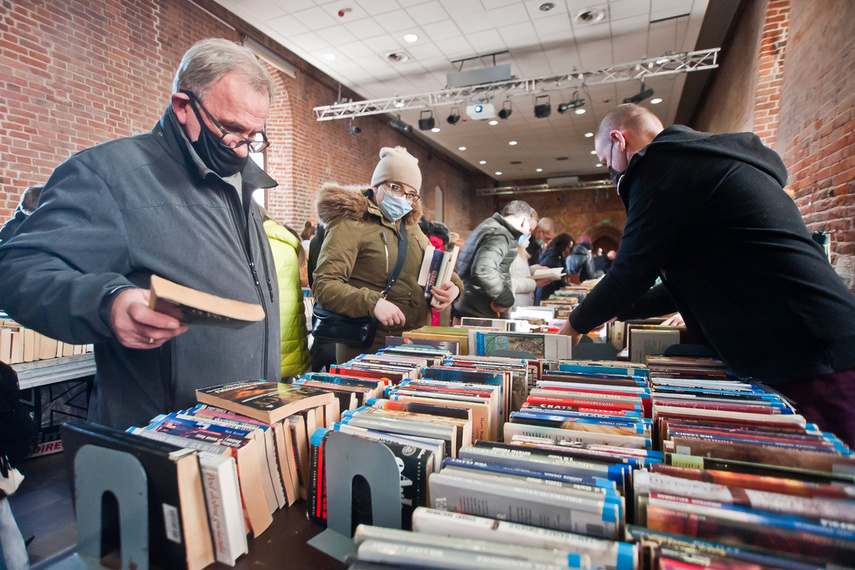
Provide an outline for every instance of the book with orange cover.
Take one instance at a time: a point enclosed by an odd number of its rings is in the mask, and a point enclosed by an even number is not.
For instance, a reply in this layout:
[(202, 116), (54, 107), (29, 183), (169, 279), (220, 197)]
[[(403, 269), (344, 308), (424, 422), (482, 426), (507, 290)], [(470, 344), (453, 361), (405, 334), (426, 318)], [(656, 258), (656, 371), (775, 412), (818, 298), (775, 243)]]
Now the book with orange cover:
[(197, 401), (238, 413), (271, 424), (284, 419), (297, 412), (330, 403), (336, 398), (332, 393), (324, 390), (282, 383), (262, 381), (239, 381), (196, 390)]

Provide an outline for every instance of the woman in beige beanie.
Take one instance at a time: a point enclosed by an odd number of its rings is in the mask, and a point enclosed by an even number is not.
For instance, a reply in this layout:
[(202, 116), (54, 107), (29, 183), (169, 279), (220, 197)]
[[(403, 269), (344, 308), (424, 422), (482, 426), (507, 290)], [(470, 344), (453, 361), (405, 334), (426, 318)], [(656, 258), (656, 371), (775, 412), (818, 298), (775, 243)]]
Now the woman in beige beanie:
[[(325, 309), (353, 317), (375, 316), (380, 323), (372, 347), (367, 349), (350, 348), (342, 344), (337, 345), (337, 361), (342, 362), (359, 354), (374, 352), (385, 345), (385, 336), (400, 336), (402, 332), (429, 324), (431, 315), (429, 299), (417, 281), (425, 250), (430, 243), (418, 225), (421, 214), (419, 195), (422, 179), (417, 160), (402, 147), (383, 147), (371, 180), (371, 188), (327, 185), (320, 190), (317, 206), (318, 218), (328, 226), (314, 274), (313, 291), (316, 301)], [(462, 283), (455, 273), (451, 282), (440, 288), (433, 288), (434, 307), (441, 310), (456, 300), (462, 289)], [(407, 233), (406, 257), (399, 278), (384, 299), (382, 293), (397, 260), (402, 219)]]

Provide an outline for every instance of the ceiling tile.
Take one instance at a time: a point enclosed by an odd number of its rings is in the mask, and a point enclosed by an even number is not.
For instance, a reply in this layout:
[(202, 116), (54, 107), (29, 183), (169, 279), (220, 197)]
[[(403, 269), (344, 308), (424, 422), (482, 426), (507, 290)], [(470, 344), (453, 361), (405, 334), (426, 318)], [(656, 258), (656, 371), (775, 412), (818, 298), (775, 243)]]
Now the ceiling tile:
[(370, 38), (385, 35), (385, 30), (372, 18), (363, 18), (356, 20), (350, 20), (344, 23), (344, 27), (358, 38)]
[(611, 0), (609, 10), (609, 18), (613, 21), (630, 17), (635, 17), (640, 16), (644, 17), (646, 21), (649, 21), (650, 7), (650, 3), (645, 1), (633, 0)]
[(319, 7), (317, 7), (292, 13), (299, 22), (311, 29), (316, 30), (325, 28), (337, 25), (339, 22), (325, 10)]
[(458, 19), (454, 22), (464, 34), (469, 34), (491, 29), (494, 29), (492, 22), (487, 17), (467, 17)]
[(435, 42), (450, 39), (458, 39), (461, 37), (461, 33), (458, 27), (454, 24), (452, 20), (445, 20), (445, 21), (428, 24), (421, 27), (427, 34), (429, 38)]
[(369, 14), (373, 16), (384, 13), (393, 11), (399, 8), (398, 3), (394, 0), (356, 0), (356, 3)]
[(478, 13), (484, 13), (481, 3), (474, 0), (468, 0), (464, 1), (458, 0), (440, 0), (442, 5), (452, 18), (460, 18), (472, 15)]
[(384, 56), (391, 52), (398, 52), (403, 51), (400, 47), (399, 43), (395, 38), (388, 36), (379, 36), (363, 40), (366, 46), (367, 46), (376, 54)]
[(533, 21), (533, 25), (538, 35), (549, 35), (557, 33), (564, 34), (572, 34), (572, 30), (569, 19), (565, 14), (555, 18), (542, 18)]
[(417, 25), (421, 26), (432, 23), (441, 21), (449, 18), (449, 15), (438, 1), (430, 1), (410, 7), (407, 11), (416, 23)]
[(352, 59), (371, 55), (374, 53), (364, 42), (358, 41), (340, 44), (336, 43), (336, 48), (343, 53), (348, 55), (346, 56)]
[(494, 29), (470, 34), (467, 34), (466, 38), (477, 54), (484, 55), (506, 50), (506, 45), (501, 35)]
[(502, 27), (499, 29), (499, 33), (508, 47), (517, 47), (539, 45), (538, 39), (533, 26), (530, 21), (525, 21), (516, 24)]
[[(261, 0), (261, 3), (267, 5), (272, 5), (287, 11), (292, 12), (303, 10), (315, 6), (316, 4), (314, 0)], [(222, 0), (218, 0), (219, 3), (227, 7), (228, 2)], [(243, 0), (242, 4), (247, 2), (249, 0)]]
[(529, 21), (528, 13), (524, 5), (516, 2), (500, 9), (492, 9), (488, 11), (489, 17), (495, 26), (498, 27), (515, 24), (524, 21)]
[(294, 36), (291, 37), (291, 41), (304, 50), (310, 52), (328, 47), (331, 44), (319, 34), (311, 33), (307, 33)]
[(412, 29), (418, 24), (403, 10), (397, 10), (374, 16), (375, 20), (389, 33)]
[(290, 15), (286, 15), (272, 19), (267, 22), (270, 26), (276, 29), (279, 34), (287, 38), (293, 36), (306, 33), (310, 31), (308, 27), (298, 21), (297, 19)]
[(445, 39), (439, 46), (440, 50), (452, 61), (465, 58), (475, 57), (477, 55), (466, 39), (462, 37)]
[(442, 53), (436, 45), (432, 43), (425, 43), (421, 44), (414, 44), (406, 48), (408, 52), (416, 59), (424, 64), (424, 61), (438, 58), (442, 58), (444, 62), (448, 60), (443, 57)]
[(561, 18), (566, 16), (566, 7), (564, 2), (552, 0), (554, 7), (549, 11), (540, 10), (540, 6), (544, 4), (547, 0), (526, 0), (525, 5), (529, 15), (532, 20), (549, 19), (557, 17)]

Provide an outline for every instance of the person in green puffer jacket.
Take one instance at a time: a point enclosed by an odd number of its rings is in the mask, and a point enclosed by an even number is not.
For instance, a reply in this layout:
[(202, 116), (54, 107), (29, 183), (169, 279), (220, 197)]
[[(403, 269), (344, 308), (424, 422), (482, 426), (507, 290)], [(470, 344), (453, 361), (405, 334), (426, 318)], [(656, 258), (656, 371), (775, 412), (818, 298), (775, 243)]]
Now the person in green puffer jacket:
[(302, 375), (309, 367), (310, 361), (307, 339), (308, 335), (299, 270), (305, 253), (298, 237), (293, 231), (273, 220), (265, 209), (261, 208), (264, 229), (269, 240), (278, 279), (281, 350), (281, 374), (282, 378)]

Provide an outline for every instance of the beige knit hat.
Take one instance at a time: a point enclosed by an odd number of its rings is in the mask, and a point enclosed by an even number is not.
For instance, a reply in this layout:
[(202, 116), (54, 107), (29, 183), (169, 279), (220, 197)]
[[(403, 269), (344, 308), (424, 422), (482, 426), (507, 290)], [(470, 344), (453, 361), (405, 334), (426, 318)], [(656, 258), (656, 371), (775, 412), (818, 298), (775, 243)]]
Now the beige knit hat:
[(406, 184), (420, 192), (422, 178), (417, 159), (407, 152), (406, 148), (399, 146), (393, 148), (384, 146), (379, 152), (380, 160), (375, 169), (371, 181), (371, 186), (375, 187), (384, 182), (398, 182)]

